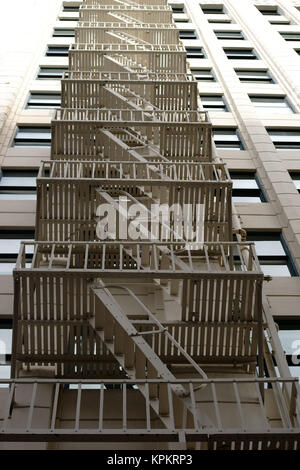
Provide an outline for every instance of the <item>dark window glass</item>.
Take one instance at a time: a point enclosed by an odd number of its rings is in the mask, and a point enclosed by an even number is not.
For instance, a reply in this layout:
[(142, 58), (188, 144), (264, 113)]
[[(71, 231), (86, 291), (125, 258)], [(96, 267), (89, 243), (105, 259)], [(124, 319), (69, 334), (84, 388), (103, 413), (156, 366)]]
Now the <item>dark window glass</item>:
[(46, 53), (46, 56), (59, 56), (57, 57), (64, 56), (68, 56), (69, 50), (69, 46), (48, 46)]
[(244, 147), (242, 142), (237, 128), (213, 128), (213, 137), (216, 147), (222, 149), (236, 149), (243, 150)]
[(231, 171), (230, 175), (233, 182), (233, 201), (239, 203), (247, 203), (266, 202), (266, 198), (262, 189), (258, 178), (255, 172), (237, 172)]
[(287, 41), (300, 41), (300, 32), (298, 33), (280, 33), (283, 38)]
[(224, 48), (224, 51), (228, 59), (243, 60), (254, 60), (258, 59), (257, 55), (253, 49), (241, 48), (234, 49), (232, 48)]
[(43, 93), (31, 93), (28, 100), (27, 104), (27, 108), (34, 109), (60, 108), (61, 102), (61, 94)]
[[(10, 379), (10, 371), (12, 348), (12, 320), (5, 319), (1, 319), (0, 322), (0, 379)], [(0, 385), (1, 388), (5, 387), (5, 385)]]
[[(20, 248), (20, 244), (22, 240), (33, 241), (35, 237), (35, 232), (32, 230), (0, 230), (0, 274), (12, 274), (12, 270), (14, 269), (19, 252)], [(28, 247), (27, 254), (27, 259), (29, 262), (32, 257), (33, 253), (33, 246), (32, 249)]]
[(294, 112), (288, 100), (284, 97), (257, 96), (250, 96), (251, 101), (257, 110), (261, 112), (278, 112), (281, 114), (290, 114)]
[(203, 5), (201, 8), (204, 14), (224, 14), (223, 6), (213, 7), (207, 7)]
[(216, 81), (216, 79), (213, 73), (212, 69), (191, 69), (191, 71), (197, 81), (201, 81), (208, 82)]
[(245, 38), (242, 32), (238, 31), (215, 31), (215, 35), (216, 35), (218, 39), (223, 40), (244, 40)]
[(300, 322), (298, 318), (292, 319), (276, 319), (276, 322), (279, 328), (278, 334), (286, 357), (287, 362), (290, 368), (291, 375), (295, 377), (300, 377), (300, 368), (299, 353), (298, 353), (300, 345)]
[(274, 81), (271, 76), (267, 70), (243, 70), (235, 69), (235, 71), (239, 78), (241, 82), (252, 83), (274, 83)]
[(63, 75), (64, 72), (68, 70), (67, 67), (40, 67), (37, 77), (39, 79), (61, 79)]
[(300, 129), (296, 130), (273, 129), (268, 129), (268, 133), (274, 144), (277, 149), (296, 150), (300, 149)]
[(79, 6), (63, 6), (63, 12), (78, 12), (79, 10)]
[(35, 126), (37, 127), (29, 126), (18, 126), (16, 134), (14, 140), (14, 146), (23, 147), (47, 147), (51, 145), (51, 127), (43, 127)]
[(0, 171), (0, 200), (9, 200), (36, 199), (36, 179), (38, 172), (37, 170), (7, 170), (3, 169), (5, 170)]
[(247, 240), (256, 242), (255, 243), (256, 252), (260, 262), (261, 268), (265, 275), (269, 275), (273, 277), (281, 277), (298, 276), (297, 272), (285, 242), (280, 232), (247, 232)]
[(73, 29), (69, 29), (55, 28), (53, 31), (53, 37), (74, 37), (75, 35), (75, 30)]
[(221, 95), (200, 95), (201, 100), (204, 110), (211, 111), (219, 111), (223, 112), (228, 110), (224, 97)]
[(193, 30), (179, 30), (179, 38), (182, 39), (197, 39), (197, 35), (195, 31)]
[(299, 193), (300, 193), (300, 172), (290, 172), (290, 175)]
[(194, 48), (186, 47), (187, 58), (194, 58), (201, 59), (205, 58), (205, 54), (203, 48)]
[(173, 6), (171, 7), (174, 14), (175, 13), (184, 13), (185, 11), (184, 7), (182, 6)]
[(280, 15), (280, 13), (277, 7), (267, 7), (257, 6), (258, 10), (260, 11), (262, 15)]

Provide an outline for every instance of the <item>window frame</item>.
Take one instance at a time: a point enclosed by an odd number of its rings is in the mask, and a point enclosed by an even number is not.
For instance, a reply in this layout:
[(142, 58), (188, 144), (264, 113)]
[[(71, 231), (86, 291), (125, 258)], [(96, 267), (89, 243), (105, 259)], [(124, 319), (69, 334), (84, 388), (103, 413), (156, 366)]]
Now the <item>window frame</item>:
[[(197, 34), (196, 30), (192, 29), (186, 29), (182, 30), (178, 30), (179, 34), (179, 39), (184, 40), (194, 40), (199, 39)], [(186, 33), (190, 33), (193, 34), (193, 37), (183, 37)]]
[[(263, 189), (256, 171), (237, 171), (231, 170), (229, 173), (231, 179), (233, 183), (232, 194), (233, 202), (238, 204), (243, 203), (258, 203), (258, 201), (236, 201), (235, 198), (242, 197), (249, 198), (260, 198), (260, 203), (264, 203), (268, 202), (265, 193)], [(234, 180), (240, 181), (244, 181), (242, 180), (249, 181), (254, 181), (257, 187), (255, 188), (234, 188)]]
[[(13, 139), (12, 146), (17, 147), (51, 147), (51, 126), (26, 126), (18, 125), (17, 129)], [(18, 137), (18, 133), (28, 134), (28, 135), (32, 134), (32, 136), (27, 138), (23, 137)], [(45, 136), (40, 138), (37, 137), (40, 133), (42, 135), (44, 134), (49, 135), (50, 133), (50, 138)]]
[(265, 231), (261, 232), (248, 230), (247, 233), (247, 240), (256, 242), (259, 241), (263, 241), (267, 242), (274, 241), (279, 241), (285, 254), (276, 254), (272, 255), (268, 254), (261, 255), (257, 253), (257, 256), (261, 265), (269, 265), (280, 266), (285, 265), (289, 271), (290, 276), (273, 276), (276, 277), (298, 277), (299, 275), (287, 245), (284, 239), (282, 232), (274, 231)]
[[(298, 192), (300, 193), (300, 171), (289, 171), (289, 174)], [(296, 183), (295, 182), (295, 181), (299, 181), (299, 185), (298, 187)]]
[[(52, 37), (68, 37), (72, 38), (75, 37), (75, 29), (73, 28), (61, 28), (55, 27), (53, 30)], [(68, 34), (68, 31), (72, 33), (73, 34)], [(59, 34), (57, 34), (61, 31), (63, 33)]]
[[(217, 112), (229, 112), (229, 108), (225, 98), (223, 94), (203, 94), (199, 94), (204, 110), (206, 111)], [(218, 103), (218, 99), (214, 101), (215, 98), (219, 98), (219, 102), (223, 104), (221, 105), (215, 104), (214, 106), (213, 102)], [(205, 104), (205, 99), (209, 101), (209, 99), (211, 99), (211, 103)]]
[[(300, 128), (296, 129), (276, 128), (266, 128), (270, 138), (272, 140), (273, 144), (277, 150), (300, 150)], [(278, 133), (278, 139), (272, 139), (272, 132), (274, 133), (274, 137), (276, 137), (276, 133)], [(292, 139), (288, 140), (288, 137), (292, 137), (295, 136), (294, 140)], [(282, 136), (282, 140), (279, 139), (280, 136)]]
[[(245, 40), (246, 38), (243, 32), (242, 31), (238, 31), (218, 30), (214, 30), (215, 36), (216, 34), (217, 39), (222, 40)], [(228, 35), (233, 35), (233, 37), (223, 37), (218, 37), (218, 34), (225, 34), (223, 33), (228, 33)], [(235, 33), (238, 34), (240, 34), (240, 36), (238, 36), (234, 37)], [(226, 34), (224, 35), (226, 36)]]
[[(279, 33), (284, 40), (289, 42), (290, 41), (300, 41), (300, 31), (298, 32), (279, 32)], [(293, 39), (287, 38), (290, 36), (298, 36), (298, 38), (297, 39)], [(285, 34), (288, 37), (284, 37)]]
[[(64, 73), (68, 71), (68, 67), (54, 67), (46, 66), (48, 67), (42, 66), (40, 66), (36, 77), (37, 80), (61, 80), (63, 76)], [(49, 71), (52, 69), (55, 70), (62, 70), (62, 73), (60, 77), (58, 72), (56, 77), (54, 74), (52, 77), (51, 72), (45, 72), (47, 75), (47, 73), (50, 75), (48, 76), (40, 76), (42, 69)]]
[[(214, 73), (212, 68), (207, 68), (190, 68), (191, 72), (196, 80), (200, 82), (215, 82), (217, 81)], [(199, 72), (199, 76), (201, 76), (201, 72), (205, 72), (206, 71), (210, 72), (210, 75), (203, 75), (204, 78), (197, 78), (197, 72)], [(212, 79), (209, 79), (210, 78)]]
[[(212, 128), (213, 140), (217, 148), (221, 150), (245, 150), (245, 146), (240, 134), (238, 127), (231, 127), (233, 126), (228, 127), (216, 126)], [(226, 138), (222, 140), (214, 138), (219, 135), (222, 136), (227, 136), (225, 135), (231, 136), (232, 134), (233, 140)], [(222, 134), (215, 133), (220, 131), (224, 133)]]
[[(186, 47), (185, 46), (186, 54), (187, 59), (206, 59), (207, 57), (205, 52), (203, 48), (204, 47), (188, 47), (190, 46)], [(200, 54), (202, 56), (200, 57), (191, 57), (188, 55), (192, 53), (196, 54)]]
[(204, 4), (200, 4), (200, 7), (203, 13), (209, 15), (222, 14), (226, 14), (225, 9), (223, 4), (218, 5), (208, 6)]
[(68, 57), (69, 53), (69, 46), (50, 45), (47, 45), (47, 50), (46, 48), (45, 56), (50, 57)]
[[(252, 93), (248, 95), (254, 107), (260, 112), (271, 112), (276, 110), (279, 114), (281, 109), (286, 111), (285, 112), (281, 114), (295, 114), (295, 110), (287, 96), (265, 95), (258, 94), (256, 95)], [(259, 102), (264, 103), (275, 103), (276, 105), (276, 101), (280, 104), (285, 104), (285, 107), (268, 106), (262, 107), (264, 106), (257, 106), (253, 103)], [(260, 99), (263, 101), (256, 101), (254, 100), (259, 100)], [(268, 109), (269, 111), (266, 110)]]
[[(243, 47), (232, 48), (224, 47), (223, 50), (228, 60), (259, 60), (259, 56), (254, 48), (241, 48)], [(246, 52), (250, 52), (253, 54), (251, 55), (247, 55), (242, 57), (242, 51)], [(237, 53), (237, 56), (239, 51), (240, 51), (240, 57), (230, 57), (231, 54)]]
[[(242, 83), (264, 83), (266, 84), (275, 83), (275, 81), (273, 77), (270, 73), (268, 69), (263, 70), (243, 69), (235, 68), (234, 70), (237, 75), (239, 79)], [(245, 80), (241, 80), (241, 75), (237, 72), (244, 72), (251, 75), (252, 72), (253, 74), (253, 81), (249, 78)], [(262, 76), (261, 80), (260, 78), (259, 80), (259, 75), (256, 75), (256, 79), (254, 75), (261, 72), (265, 72), (265, 76)]]
[[(57, 109), (61, 107), (61, 93), (43, 92), (30, 92), (25, 108), (28, 109)], [(38, 101), (35, 105), (34, 101), (36, 100)], [(51, 98), (55, 98), (54, 100), (52, 99), (51, 101)], [(59, 105), (58, 103), (59, 100)]]
[[(2, 168), (0, 171), (0, 200), (18, 200), (23, 198), (27, 200), (36, 200), (36, 179), (38, 175), (38, 170), (31, 170), (9, 169)], [(33, 177), (35, 180), (35, 184), (31, 184)], [(5, 177), (8, 181), (2, 182)], [(17, 185), (18, 181), (18, 177), (21, 184)], [(28, 178), (27, 184), (23, 184), (26, 182), (26, 178)], [(12, 180), (10, 183), (9, 180), (10, 177)], [(34, 197), (27, 197), (32, 196)]]

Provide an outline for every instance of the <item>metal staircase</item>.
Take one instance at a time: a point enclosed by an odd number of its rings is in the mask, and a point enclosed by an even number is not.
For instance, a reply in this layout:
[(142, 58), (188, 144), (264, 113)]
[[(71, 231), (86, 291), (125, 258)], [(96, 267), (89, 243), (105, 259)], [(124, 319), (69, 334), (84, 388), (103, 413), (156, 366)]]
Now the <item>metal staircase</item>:
[[(14, 389), (22, 386), (23, 371), (51, 371), (52, 377), (51, 427), (39, 431), (46, 439), (63, 440), (90, 439), (94, 442), (140, 439), (151, 442), (159, 436), (167, 442), (180, 441), (206, 442), (211, 449), (234, 445), (249, 432), (253, 441), (262, 445), (270, 440), (270, 420), (264, 401), (278, 399), (281, 420), (268, 446), (277, 448), (288, 438), (297, 448), (300, 439), (297, 388), (292, 380), (288, 380), (283, 394), (277, 379), (268, 381), (264, 376), (265, 336), (268, 328), (262, 306), (263, 277), (253, 244), (233, 239), (232, 212), (232, 183), (224, 164), (213, 158), (211, 124), (207, 114), (199, 109), (197, 84), (187, 69), (185, 52), (171, 18), (171, 9), (164, 0), (148, 1), (87, 0), (82, 2), (75, 42), (69, 50), (69, 70), (62, 79), (62, 104), (52, 122), (51, 160), (42, 162), (37, 181), (36, 241), (22, 243), (14, 275), (15, 288), (14, 329), (12, 364), (13, 376), (9, 407), (13, 410)], [(80, 427), (81, 386), (91, 380), (100, 389), (99, 432)], [(104, 399), (109, 400), (109, 379), (115, 392), (122, 394), (123, 406), (120, 428), (103, 427), (105, 411)], [(61, 384), (69, 380), (78, 385), (75, 430), (63, 430), (64, 404), (71, 394)], [(126, 402), (136, 399), (145, 405), (145, 428), (133, 433), (128, 424)], [(223, 417), (228, 403), (219, 396), (223, 387), (232, 386), (234, 412), (240, 417), (239, 426), (232, 425)], [(255, 426), (248, 425), (243, 416), (249, 416), (249, 393), (253, 401), (252, 416), (258, 417)], [(0, 439), (11, 439), (11, 431), (7, 431), (8, 413)], [(34, 441), (38, 435), (28, 426), (27, 439)], [(32, 417), (35, 401), (32, 397), (29, 411)], [(24, 436), (19, 427), (14, 434)], [(106, 218), (111, 209), (112, 219)]]

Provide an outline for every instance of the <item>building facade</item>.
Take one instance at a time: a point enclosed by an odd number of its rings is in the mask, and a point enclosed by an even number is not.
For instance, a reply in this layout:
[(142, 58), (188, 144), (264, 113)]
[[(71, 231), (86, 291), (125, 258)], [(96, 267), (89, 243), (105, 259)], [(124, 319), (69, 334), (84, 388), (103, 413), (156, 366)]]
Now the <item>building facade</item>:
[(300, 293), (300, 123), (299, 116), (300, 34), (300, 2), (280, 1), (168, 2), (164, 0), (135, 1), (99, 0), (44, 2), (36, 0), (23, 7), (29, 19), (2, 54), (0, 118), (1, 169), (0, 192), (0, 254), (1, 284), (0, 447), (44, 449), (300, 449), (299, 370), (300, 324), (298, 308)]

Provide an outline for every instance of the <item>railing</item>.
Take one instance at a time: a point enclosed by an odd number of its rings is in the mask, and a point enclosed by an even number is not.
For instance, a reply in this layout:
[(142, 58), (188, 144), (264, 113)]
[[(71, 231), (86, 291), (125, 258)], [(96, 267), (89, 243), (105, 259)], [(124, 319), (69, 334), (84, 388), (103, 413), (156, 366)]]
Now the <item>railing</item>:
[(180, 111), (166, 110), (149, 110), (149, 111), (125, 109), (86, 109), (65, 108), (61, 109), (57, 109), (54, 121), (75, 122), (89, 123), (91, 121), (109, 123), (113, 126), (119, 127), (120, 123), (132, 125), (150, 126), (157, 125), (161, 126), (162, 123), (166, 125), (172, 124), (176, 124), (180, 126), (198, 125), (211, 127), (207, 112), (203, 111), (195, 110), (188, 111), (184, 110)]
[(62, 80), (65, 81), (73, 81), (77, 80), (81, 81), (85, 80), (90, 81), (112, 81), (130, 83), (145, 81), (147, 82), (150, 81), (153, 83), (160, 82), (179, 82), (177, 83), (194, 82), (195, 80), (194, 75), (190, 73), (171, 73), (173, 72), (165, 73), (148, 72), (140, 73), (119, 72), (107, 71), (103, 72), (95, 71), (68, 71), (63, 73)]
[[(100, 5), (106, 5), (110, 6), (115, 4), (119, 6), (121, 2), (125, 7), (128, 5), (136, 6), (143, 5), (158, 5), (167, 6), (169, 1), (165, 0), (102, 0)], [(85, 0), (83, 5), (87, 6), (85, 7), (92, 6), (99, 6), (99, 0)]]
[(145, 183), (153, 184), (156, 182), (160, 182), (167, 186), (175, 183), (179, 183), (183, 186), (193, 184), (225, 182), (229, 184), (231, 182), (229, 173), (225, 164), (212, 162), (213, 163), (175, 162), (143, 162), (121, 161), (101, 161), (97, 162), (91, 161), (42, 161), (37, 178), (42, 182), (44, 179), (49, 182), (54, 179), (61, 179), (66, 180), (73, 179), (78, 180), (93, 179), (92, 183), (98, 182), (94, 180), (124, 181), (134, 185)]
[[(230, 240), (232, 235), (231, 212), (231, 200), (232, 184), (228, 173), (223, 164), (167, 163), (99, 162), (77, 162), (52, 161), (42, 163), (37, 181), (38, 201), (36, 219), (36, 235), (39, 240), (65, 241), (75, 239), (77, 234), (83, 241), (83, 230), (85, 225), (90, 239), (96, 239), (97, 211), (101, 203), (107, 204), (110, 199), (113, 208), (117, 197), (122, 198), (127, 197), (126, 207), (128, 211), (132, 205), (139, 205), (140, 210), (144, 211), (148, 219), (143, 221), (144, 230), (149, 232), (147, 239), (151, 239), (151, 229), (154, 229), (152, 222), (157, 215), (151, 209), (162, 211), (162, 218), (157, 235), (158, 239), (162, 239), (164, 232), (170, 232), (169, 240), (179, 240), (175, 233), (180, 233), (185, 240), (184, 230), (188, 236), (188, 226), (195, 234), (202, 222), (203, 238), (213, 241)], [(123, 214), (123, 220), (127, 227), (131, 224), (131, 218)], [(115, 206), (118, 213), (123, 209), (119, 206)], [(203, 216), (201, 221), (200, 207), (202, 207)], [(189, 221), (185, 220), (189, 210)], [(94, 227), (94, 236), (91, 232)]]
[(73, 155), (82, 159), (87, 155), (101, 155), (103, 147), (103, 133), (110, 128), (120, 144), (125, 143), (130, 148), (151, 146), (156, 152), (156, 156), (174, 159), (193, 159), (197, 161), (211, 161), (212, 156), (211, 149), (212, 142), (211, 125), (205, 112), (197, 111), (159, 111), (155, 110), (147, 111), (129, 109), (125, 100), (123, 109), (74, 109), (64, 108), (57, 111), (55, 118), (52, 122), (52, 133), (51, 160), (59, 160), (64, 155)]
[(99, 11), (111, 11), (109, 10), (116, 11), (148, 11), (146, 12), (160, 11), (165, 12), (163, 11), (172, 12), (172, 8), (168, 5), (164, 5), (160, 4), (156, 5), (154, 4), (146, 5), (142, 4), (136, 5), (125, 5), (104, 4), (100, 4), (95, 2), (95, 3), (91, 5), (87, 4), (82, 4), (79, 11), (94, 11), (92, 10)]
[(109, 22), (113, 20), (120, 22), (137, 24), (135, 23), (149, 23), (150, 18), (152, 23), (172, 23), (172, 11), (167, 7), (154, 6), (154, 9), (149, 9), (152, 7), (142, 6), (144, 9), (137, 7), (124, 7), (117, 9), (112, 9), (110, 5), (108, 8), (95, 8), (93, 7), (79, 10), (79, 19), (82, 21), (98, 21)]
[[(250, 278), (262, 280), (263, 276), (255, 251), (254, 243), (220, 242), (205, 242), (185, 243), (179, 242), (125, 241), (74, 242), (70, 243), (62, 242), (27, 242), (22, 240), (14, 274), (19, 274), (28, 272), (59, 272), (63, 271), (96, 277), (105, 276), (111, 277), (115, 274), (118, 278), (122, 272), (132, 276), (142, 273), (143, 277), (160, 278), (198, 279), (200, 275), (211, 279), (224, 278)], [(243, 254), (244, 249), (247, 253), (247, 258)]]
[(128, 67), (128, 61), (131, 60), (130, 68), (136, 67), (136, 68), (152, 72), (171, 72), (187, 73), (186, 56), (186, 51), (183, 46), (175, 45), (168, 45), (106, 44), (79, 44), (71, 44), (69, 51), (69, 70), (93, 70), (106, 71), (111, 69), (111, 64), (108, 64), (107, 59), (109, 58), (111, 62), (114, 61), (122, 67)]
[[(69, 78), (62, 80), (62, 87), (61, 108), (116, 108), (114, 100), (119, 99), (123, 107), (131, 108), (135, 105), (148, 109), (154, 108), (164, 110), (196, 110), (198, 107), (198, 90), (196, 81), (185, 77), (185, 81), (171, 80), (150, 80), (141, 74), (118, 74), (90, 73), (79, 75), (74, 79), (74, 73), (70, 72)], [(155, 74), (158, 78), (159, 74)]]
[(134, 41), (139, 45), (142, 40), (141, 44), (149, 45), (174, 44), (179, 44), (179, 36), (178, 29), (175, 25), (159, 23), (161, 24), (152, 23), (152, 24), (143, 23), (139, 24), (117, 23), (110, 23), (84, 22), (80, 22), (75, 29), (75, 40), (79, 43), (97, 43), (110, 44), (114, 43), (118, 44), (122, 41), (130, 43), (130, 39)]
[(127, 30), (136, 29), (155, 29), (153, 30), (160, 29), (169, 29), (179, 31), (175, 24), (169, 23), (164, 23), (166, 24), (161, 23), (155, 24), (157, 23), (148, 23), (130, 24), (126, 24), (119, 22), (105, 22), (101, 21), (97, 22), (89, 21), (78, 21), (76, 27), (77, 28), (96, 28), (119, 29), (119, 28)]
[[(127, 53), (132, 52), (133, 54), (154, 52), (159, 53), (172, 53), (176, 54), (180, 53), (185, 52), (184, 46), (178, 45), (141, 45), (119, 44), (98, 44), (100, 43), (92, 44), (78, 43), (74, 43), (70, 45), (70, 52), (84, 51), (85, 52), (101, 52), (106, 53), (113, 52), (111, 53), (122, 52)], [(177, 72), (170, 69), (175, 74)], [(178, 73), (186, 73), (184, 72), (178, 71)], [(156, 69), (152, 72), (158, 72)]]
[[(101, 442), (105, 441), (150, 442), (158, 440), (165, 442), (206, 442), (209, 449), (280, 449), (299, 450), (300, 442), (299, 403), (299, 386), (295, 378), (250, 378), (227, 379), (179, 379), (173, 382), (159, 379), (149, 380), (100, 380), (34, 379), (0, 380), (1, 386), (9, 386), (7, 402), (4, 408), (4, 416), (0, 426), (0, 441), (80, 441)], [(172, 385), (181, 385), (186, 391), (185, 396), (190, 398), (191, 408), (191, 419), (186, 421), (171, 390)], [(159, 402), (159, 412), (156, 416), (150, 407), (155, 400)], [(14, 420), (14, 415), (22, 408), (22, 422)], [(283, 390), (289, 384), (292, 391), (288, 397), (284, 396)], [(43, 400), (44, 418), (39, 413), (41, 400)], [(46, 401), (40, 397), (52, 394), (53, 398)], [(273, 403), (273, 408), (270, 414), (267, 405)], [(139, 387), (143, 387), (143, 395), (139, 393)], [(164, 417), (163, 424), (159, 417)], [(137, 424), (137, 409), (139, 420)]]

